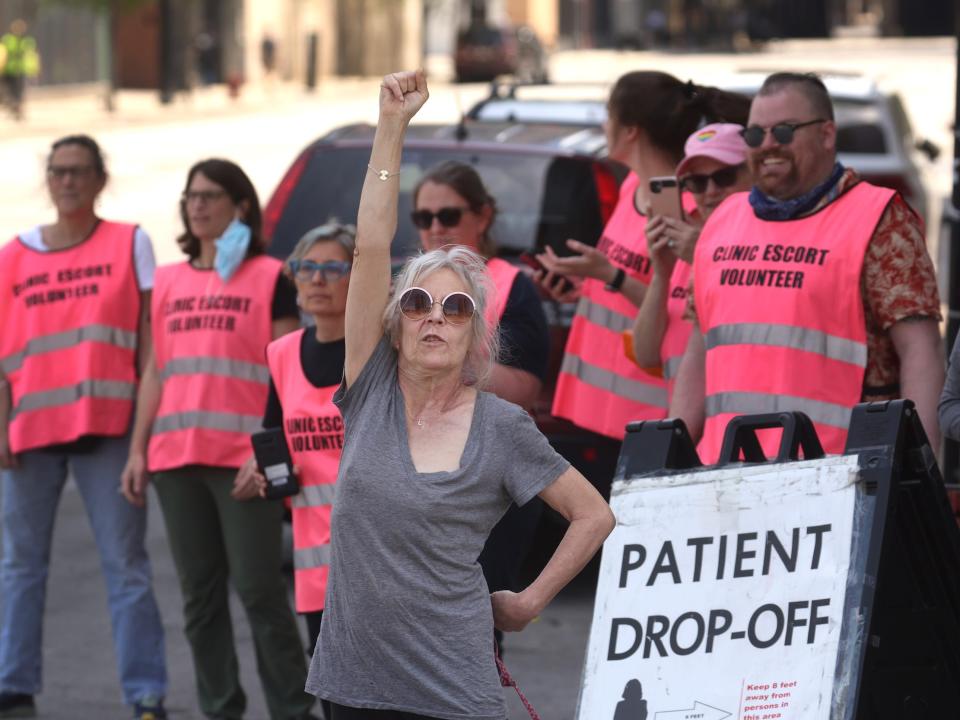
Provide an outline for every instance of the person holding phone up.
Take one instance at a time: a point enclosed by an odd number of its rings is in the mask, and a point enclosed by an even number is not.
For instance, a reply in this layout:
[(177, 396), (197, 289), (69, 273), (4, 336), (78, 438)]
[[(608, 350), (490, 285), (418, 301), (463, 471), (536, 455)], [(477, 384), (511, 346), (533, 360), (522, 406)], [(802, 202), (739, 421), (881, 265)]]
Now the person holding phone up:
[(634, 359), (639, 366), (666, 379), (670, 404), (668, 416), (683, 418), (694, 438), (699, 437), (703, 413), (696, 400), (703, 392), (686, 393), (676, 386), (676, 374), (692, 329), (692, 323), (684, 318), (695, 245), (703, 224), (727, 196), (750, 189), (751, 177), (746, 165), (747, 146), (740, 134), (744, 126), (731, 123), (715, 123), (701, 128), (690, 135), (685, 144), (685, 157), (675, 170), (679, 186), (693, 196), (696, 206), (688, 221), (667, 215), (652, 216), (646, 224), (645, 232), (652, 269), (652, 278), (636, 318), (631, 336)]
[(192, 651), (200, 709), (209, 718), (240, 719), (247, 702), (240, 681), (229, 606), (228, 583), (232, 581), (250, 621), (263, 691), (271, 720), (307, 719), (314, 700), (302, 690), (306, 671), (302, 645), (288, 601), (282, 571), (282, 505), (259, 501), (255, 482), (238, 483), (237, 472), (250, 455), (250, 433), (260, 428), (270, 380), (264, 352), (270, 341), (299, 328), (299, 315), (290, 283), (281, 273), (281, 262), (264, 254), (259, 201), (251, 181), (241, 168), (228, 160), (210, 159), (196, 163), (189, 171), (179, 207), (185, 231), (178, 241), (188, 260), (158, 268), (152, 302), (153, 347), (140, 386), (128, 460), (122, 476), (122, 492), (133, 505), (143, 506), (148, 480), (152, 472), (183, 597), (185, 631)]
[[(552, 448), (523, 409), (481, 389), (497, 354), (496, 332), (487, 319), (489, 278), (483, 258), (461, 245), (412, 257), (398, 275), (391, 295), (390, 244), (396, 230), (400, 164), (406, 127), (429, 96), (424, 73), (420, 71), (386, 75), (379, 92), (380, 113), (358, 211), (358, 232), (346, 307), (344, 380), (333, 397), (345, 420), (345, 441), (332, 516), (331, 567), (323, 620), (306, 688), (332, 703), (332, 720), (411, 720), (415, 718), (506, 718), (506, 709), (493, 653), (493, 630), (518, 631), (525, 627), (591, 558), (614, 526), (614, 517), (599, 493)], [(571, 522), (558, 549), (536, 580), (521, 592), (488, 592), (477, 558), (487, 536), (512, 501), (521, 505), (538, 495)]]
[[(750, 101), (742, 96), (681, 81), (668, 74), (654, 71), (635, 71), (620, 77), (610, 93), (606, 131), (609, 157), (627, 166), (631, 172), (621, 186), (619, 200), (595, 248), (570, 239), (566, 244), (573, 254), (561, 258), (549, 247), (537, 257), (548, 270), (539, 279), (560, 301), (579, 300), (568, 339), (554, 398), (553, 414), (599, 435), (594, 442), (612, 462), (616, 460), (628, 421), (665, 418), (668, 405), (666, 382), (643, 371), (622, 352), (622, 333), (631, 328), (652, 276), (652, 265), (643, 237), (652, 195), (650, 181), (672, 175), (683, 154), (685, 139), (704, 121), (745, 122)], [(559, 292), (555, 274), (584, 279), (579, 289), (565, 294)]]
[[(270, 388), (263, 423), (265, 429), (282, 428), (290, 455), (299, 477), (300, 492), (292, 498), (292, 520), (294, 551), (294, 581), (296, 610), (304, 616), (308, 634), (308, 654), (312, 655), (321, 626), (330, 566), (330, 518), (344, 435), (342, 415), (333, 402), (333, 396), (343, 377), (345, 350), (345, 309), (356, 231), (353, 226), (332, 221), (307, 232), (296, 245), (286, 263), (286, 272), (295, 282), (300, 310), (313, 318), (313, 325), (275, 340), (266, 348), (271, 378)], [(248, 476), (259, 486), (261, 495), (266, 496), (267, 480), (252, 457), (240, 470), (239, 485), (246, 486)], [(323, 700), (324, 717), (330, 719), (330, 706)]]
[[(427, 170), (414, 189), (412, 220), (418, 230), (422, 246), (427, 252), (457, 244), (474, 250), (485, 258), (494, 296), (487, 308), (487, 322), (498, 327), (502, 353), (494, 366), (487, 389), (505, 400), (530, 409), (539, 395), (546, 374), (549, 352), (549, 336), (546, 318), (537, 287), (518, 267), (496, 256), (496, 246), (491, 233), (497, 214), (497, 205), (474, 167), (458, 161), (446, 161)], [(535, 498), (521, 509), (513, 505), (493, 531), (479, 559), (491, 591), (515, 589), (518, 573), (531, 544), (543, 505)]]

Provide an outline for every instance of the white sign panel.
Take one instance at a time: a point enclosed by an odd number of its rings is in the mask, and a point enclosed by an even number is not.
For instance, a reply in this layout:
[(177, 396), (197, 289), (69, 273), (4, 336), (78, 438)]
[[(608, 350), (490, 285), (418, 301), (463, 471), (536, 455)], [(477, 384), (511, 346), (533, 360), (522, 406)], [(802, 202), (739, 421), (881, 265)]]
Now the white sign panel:
[(830, 713), (850, 559), (858, 469), (856, 457), (833, 457), (823, 460), (776, 465), (739, 467), (615, 483), (610, 502), (619, 523), (604, 545), (595, 606), (578, 713), (579, 720), (824, 720)]

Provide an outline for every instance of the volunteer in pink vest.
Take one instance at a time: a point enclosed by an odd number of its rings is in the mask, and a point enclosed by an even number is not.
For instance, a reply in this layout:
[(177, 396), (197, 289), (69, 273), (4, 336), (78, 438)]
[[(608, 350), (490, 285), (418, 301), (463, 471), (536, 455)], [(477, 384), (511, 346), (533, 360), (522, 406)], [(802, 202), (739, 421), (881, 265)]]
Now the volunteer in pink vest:
[(702, 397), (702, 389), (690, 391), (676, 385), (676, 375), (692, 329), (692, 324), (685, 316), (695, 246), (703, 224), (727, 196), (749, 189), (751, 182), (746, 163), (747, 146), (739, 133), (744, 127), (733, 123), (717, 123), (708, 125), (692, 133), (685, 144), (685, 155), (675, 173), (683, 189), (694, 197), (696, 208), (685, 221), (669, 217), (654, 217), (646, 224), (645, 233), (653, 270), (651, 281), (637, 315), (632, 334), (634, 358), (638, 365), (654, 374), (659, 373), (666, 379), (670, 404), (668, 416), (683, 418), (694, 437), (699, 437), (702, 412), (690, 407), (691, 398)]
[[(748, 162), (756, 184), (750, 192), (732, 196), (710, 216), (697, 245), (694, 267), (694, 301), (700, 331), (692, 334), (677, 382), (704, 385), (705, 425), (699, 453), (705, 462), (717, 461), (726, 424), (734, 415), (799, 410), (810, 416), (827, 453), (843, 453), (851, 409), (858, 402), (903, 397), (913, 399), (933, 447), (938, 447), (937, 402), (945, 378), (939, 326), (940, 314), (935, 272), (925, 244), (922, 222), (897, 192), (866, 183), (836, 161), (837, 132), (831, 100), (821, 80), (812, 74), (778, 73), (767, 78), (751, 105), (749, 124), (742, 135), (749, 146)], [(768, 455), (776, 451), (777, 438), (770, 433), (761, 440)]]
[[(283, 427), (293, 463), (298, 469), (301, 492), (292, 498), (292, 518), (294, 549), (294, 581), (296, 610), (305, 617), (309, 641), (308, 654), (312, 655), (321, 626), (330, 562), (330, 518), (343, 441), (343, 421), (339, 410), (333, 402), (333, 396), (343, 377), (345, 350), (345, 306), (356, 233), (354, 226), (330, 222), (307, 232), (298, 242), (286, 263), (286, 270), (296, 284), (298, 306), (313, 318), (313, 325), (275, 340), (266, 348), (271, 381), (263, 425), (265, 429)], [(252, 457), (239, 472), (252, 474), (263, 495), (266, 490), (266, 478), (257, 471)], [(329, 704), (321, 700), (326, 718), (330, 717)]]
[(141, 384), (128, 463), (123, 475), (123, 491), (132, 504), (143, 505), (149, 472), (153, 477), (184, 599), (185, 630), (192, 649), (200, 708), (208, 717), (241, 718), (247, 705), (240, 681), (228, 601), (228, 582), (235, 587), (249, 619), (257, 655), (258, 669), (271, 719), (307, 718), (313, 700), (303, 693), (305, 666), (302, 646), (288, 601), (281, 569), (282, 504), (261, 501), (253, 478), (239, 478), (237, 472), (251, 454), (250, 433), (260, 429), (270, 379), (265, 350), (270, 342), (300, 326), (292, 285), (281, 273), (281, 263), (263, 254), (260, 205), (251, 181), (236, 164), (212, 158), (198, 163), (190, 169), (181, 202), (184, 233), (178, 240), (189, 260), (159, 268), (152, 303), (153, 350)]
[[(744, 122), (749, 102), (744, 97), (682, 81), (668, 74), (654, 71), (635, 71), (620, 77), (610, 93), (606, 131), (609, 157), (631, 170), (621, 187), (619, 200), (596, 248), (568, 239), (564, 258), (549, 246), (538, 257), (549, 271), (541, 280), (560, 301), (579, 299), (558, 378), (552, 413), (598, 435), (594, 443), (608, 460), (611, 475), (628, 421), (665, 418), (668, 405), (666, 382), (642, 370), (623, 353), (622, 333), (631, 328), (653, 273), (644, 235), (647, 216), (641, 211), (650, 205), (650, 178), (672, 175), (683, 154), (685, 140), (704, 121)], [(565, 294), (560, 292), (555, 273), (583, 281), (579, 288)]]
[[(422, 246), (427, 251), (458, 245), (470, 248), (485, 258), (494, 293), (487, 312), (488, 323), (498, 324), (501, 349), (500, 358), (493, 368), (488, 390), (504, 399), (530, 410), (540, 393), (546, 373), (549, 354), (549, 336), (545, 314), (537, 287), (518, 267), (496, 256), (496, 246), (492, 235), (497, 213), (496, 202), (473, 167), (462, 162), (446, 161), (428, 170), (414, 188), (412, 220), (419, 231)], [(490, 591), (516, 590), (520, 568), (531, 545), (543, 504), (535, 498), (521, 508), (514, 504), (492, 531), (479, 557)]]
[(92, 526), (106, 582), (118, 668), (125, 701), (134, 706), (134, 718), (166, 718), (162, 703), (167, 685), (163, 632), (144, 543), (146, 516), (144, 509), (124, 502), (117, 491), (125, 459), (138, 379), (138, 362), (150, 351), (149, 306), (155, 266), (150, 239), (138, 226), (98, 218), (94, 206), (109, 177), (99, 145), (87, 135), (73, 135), (54, 142), (46, 164), (47, 189), (58, 216), (53, 224), (36, 226), (14, 237), (0, 252), (0, 465), (2, 469), (3, 555), (0, 583), (0, 717), (27, 717), (35, 714), (34, 696), (41, 688), (43, 614), (52, 534), (58, 501), (69, 471), (75, 480)]

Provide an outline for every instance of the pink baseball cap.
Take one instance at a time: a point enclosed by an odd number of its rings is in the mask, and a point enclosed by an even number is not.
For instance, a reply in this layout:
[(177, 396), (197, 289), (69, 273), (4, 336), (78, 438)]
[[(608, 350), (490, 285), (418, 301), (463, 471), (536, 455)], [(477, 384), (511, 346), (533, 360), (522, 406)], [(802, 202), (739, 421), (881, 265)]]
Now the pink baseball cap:
[(687, 172), (692, 161), (698, 157), (705, 157), (714, 159), (727, 165), (734, 166), (745, 163), (748, 150), (747, 146), (739, 132), (744, 129), (740, 124), (722, 123), (714, 123), (702, 127), (689, 136), (685, 144), (685, 156), (676, 169), (676, 176), (681, 177)]

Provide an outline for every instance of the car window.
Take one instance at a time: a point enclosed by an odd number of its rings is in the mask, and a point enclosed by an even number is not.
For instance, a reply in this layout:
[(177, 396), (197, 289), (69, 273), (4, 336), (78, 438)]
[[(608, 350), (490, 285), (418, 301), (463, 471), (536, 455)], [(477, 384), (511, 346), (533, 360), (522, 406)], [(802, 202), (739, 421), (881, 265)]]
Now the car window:
[(489, 27), (475, 26), (468, 29), (460, 33), (459, 39), (460, 45), (472, 45), (496, 47), (503, 44), (503, 33), (498, 29)]
[[(491, 233), (502, 255), (510, 256), (549, 245), (566, 255), (565, 241), (569, 237), (594, 246), (603, 226), (596, 186), (594, 161), (579, 157), (555, 157), (514, 152), (479, 152), (468, 150), (408, 148), (404, 152), (401, 166), (398, 229), (392, 250), (394, 257), (406, 257), (420, 249), (418, 236), (409, 218), (412, 210), (412, 191), (424, 173), (439, 162), (452, 159), (467, 163), (476, 168), (498, 205), (498, 216)], [(270, 250), (273, 256), (286, 257), (300, 237), (310, 229), (333, 218), (355, 224), (360, 192), (370, 152), (369, 147), (333, 147), (320, 145), (314, 150), (276, 225)]]
[(885, 154), (889, 152), (886, 133), (881, 115), (876, 105), (842, 100), (834, 100), (834, 107), (837, 124), (837, 152), (847, 154)]

